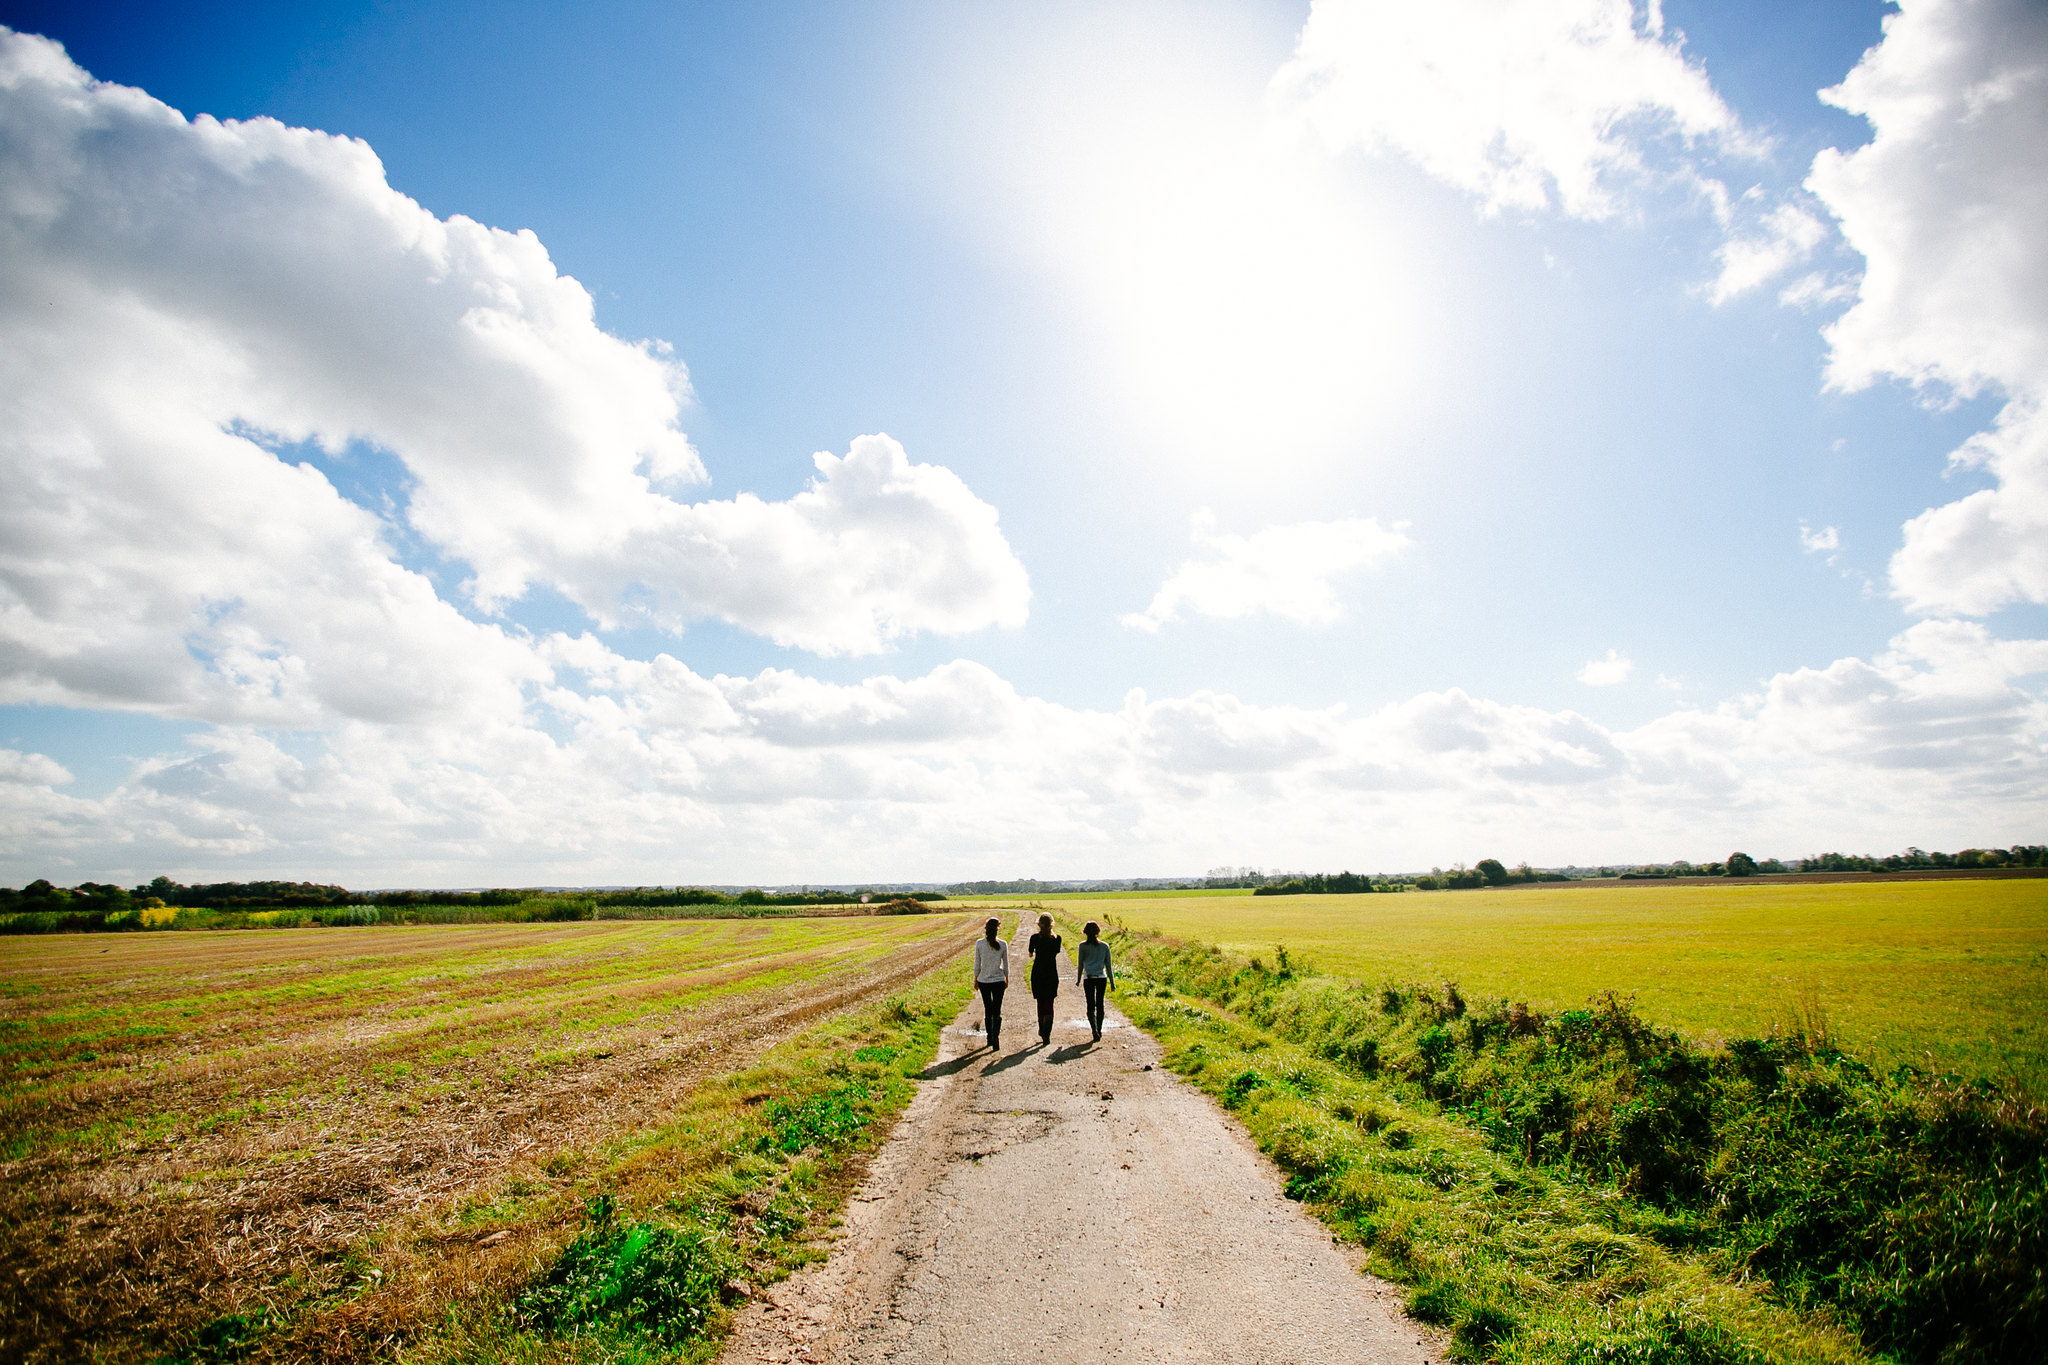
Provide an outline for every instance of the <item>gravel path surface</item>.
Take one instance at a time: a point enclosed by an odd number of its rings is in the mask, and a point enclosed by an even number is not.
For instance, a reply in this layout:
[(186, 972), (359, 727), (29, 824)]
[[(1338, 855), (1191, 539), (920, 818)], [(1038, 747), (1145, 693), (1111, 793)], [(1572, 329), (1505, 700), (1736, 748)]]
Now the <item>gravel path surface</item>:
[(1102, 1043), (1091, 1044), (1071, 966), (1065, 968), (1052, 1046), (1039, 1047), (1020, 936), (1014, 944), (1000, 1056), (986, 1049), (977, 998), (946, 1031), (936, 1064), (853, 1200), (830, 1258), (768, 1291), (742, 1314), (723, 1359), (728, 1362), (1048, 1362), (1157, 1361), (1422, 1365), (1443, 1360), (1440, 1339), (1403, 1316), (1398, 1289), (1360, 1273), (1352, 1257), (1282, 1193), (1281, 1177), (1225, 1112), (1159, 1066), (1159, 1046), (1112, 1007)]

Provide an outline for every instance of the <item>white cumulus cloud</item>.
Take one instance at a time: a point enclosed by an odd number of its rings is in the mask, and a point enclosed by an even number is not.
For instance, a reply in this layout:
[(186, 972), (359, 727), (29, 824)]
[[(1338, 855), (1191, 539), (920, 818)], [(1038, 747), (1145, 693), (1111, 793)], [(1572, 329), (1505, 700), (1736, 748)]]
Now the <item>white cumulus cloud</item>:
[(1827, 330), (1830, 384), (1852, 391), (1889, 375), (1930, 389), (1930, 398), (1996, 393), (2008, 400), (1994, 427), (1972, 438), (1951, 457), (1954, 468), (1987, 472), (1996, 483), (1910, 520), (1890, 570), (1893, 593), (1915, 612), (1984, 614), (2012, 602), (2048, 602), (2048, 274), (2040, 242), (2048, 204), (2048, 10), (2027, 0), (1907, 0), (1885, 20), (1885, 36), (1824, 99), (1871, 121), (1872, 141), (1852, 152), (1824, 151), (1816, 159), (1806, 185), (1838, 219), (1843, 236), (1866, 260), (1855, 303)]
[(59, 765), (25, 752), (0, 763), (0, 874), (19, 881), (71, 867), (96, 879), (291, 873), (376, 885), (465, 883), (966, 877), (1009, 866), (1059, 876), (1198, 869), (1218, 846), (1255, 847), (1281, 865), (1405, 868), (1526, 848), (1539, 855), (1613, 860), (1764, 844), (1790, 852), (2031, 839), (2048, 796), (2048, 705), (2024, 683), (2048, 670), (2048, 641), (1998, 641), (1979, 623), (1933, 619), (1902, 633), (1880, 654), (1785, 672), (1710, 709), (1683, 707), (1633, 729), (1615, 730), (1574, 712), (1506, 703), (1455, 689), (1422, 693), (1369, 711), (1268, 705), (1216, 690), (1155, 699), (1134, 691), (1116, 711), (1076, 708), (1025, 695), (983, 665), (957, 660), (916, 677), (834, 682), (785, 670), (706, 678), (669, 656), (627, 660), (591, 637), (554, 636), (536, 646), (556, 678), (527, 719), (479, 716), (429, 729), (351, 721), (293, 749), (248, 726), (217, 726), (142, 764), (105, 796), (68, 795)]
[(1624, 683), (1633, 671), (1634, 662), (1614, 649), (1610, 649), (1604, 657), (1588, 661), (1575, 675), (1578, 681), (1590, 686), (1614, 686)]
[(1339, 620), (1343, 608), (1333, 579), (1384, 562), (1412, 544), (1404, 526), (1382, 527), (1374, 517), (1268, 526), (1248, 536), (1217, 531), (1214, 513), (1202, 508), (1192, 517), (1192, 538), (1204, 557), (1186, 561), (1165, 581), (1145, 611), (1122, 616), (1125, 626), (1152, 632), (1186, 613), (1229, 619), (1269, 613), (1303, 625), (1323, 625)]
[(1398, 155), (1477, 198), (1486, 212), (1557, 210), (1572, 218), (1604, 219), (1618, 212), (1630, 184), (1663, 172), (1644, 149), (1659, 140), (1746, 153), (1755, 146), (1701, 68), (1685, 59), (1679, 40), (1666, 37), (1655, 5), (1640, 20), (1630, 0), (1446, 0), (1422, 5), (1393, 0), (1315, 0), (1292, 59), (1275, 78), (1276, 88), (1332, 146)]
[(61, 765), (44, 755), (11, 749), (0, 749), (0, 783), (25, 785), (54, 786), (68, 784), (74, 780), (73, 775)]
[(1839, 550), (1841, 542), (1837, 528), (1831, 525), (1815, 531), (1802, 521), (1799, 530), (1799, 538), (1802, 548), (1809, 553), (1830, 553)]
[[(1022, 626), (1030, 601), (1027, 575), (1000, 531), (996, 513), (947, 468), (911, 463), (901, 445), (884, 434), (856, 438), (845, 456), (814, 455), (818, 476), (807, 489), (786, 502), (768, 502), (745, 494), (734, 500), (663, 504), (622, 546), (597, 555), (582, 573), (597, 603), (629, 601), (634, 584), (646, 584), (658, 595), (646, 610), (664, 625), (713, 616), (795, 646), (826, 654), (874, 653), (894, 639), (917, 632), (962, 633), (990, 625)], [(593, 614), (608, 622), (618, 611), (601, 609)]]
[[(1808, 259), (1830, 234), (1825, 224), (1805, 208), (1795, 203), (1781, 203), (1762, 214), (1755, 232), (1731, 237), (1715, 251), (1720, 272), (1705, 293), (1716, 306), (1759, 287)], [(1826, 285), (1816, 284), (1792, 291), (1791, 301), (1801, 301)]]
[[(684, 369), (660, 343), (622, 341), (599, 328), (589, 292), (557, 269), (536, 237), (433, 214), (391, 188), (368, 145), (267, 120), (188, 119), (140, 91), (94, 81), (50, 41), (0, 30), (0, 696), (299, 726), (351, 718), (409, 722), (480, 709), (511, 715), (547, 673), (517, 633), (473, 619), (400, 561), (396, 539), (410, 533), (468, 569), (467, 599), (490, 614), (539, 585), (559, 592), (606, 626), (637, 619), (671, 631), (714, 618), (820, 654), (869, 653), (916, 632), (954, 633), (1023, 620), (1029, 585), (990, 508), (945, 468), (915, 463), (882, 435), (816, 458), (817, 479), (791, 500), (680, 501), (672, 492), (705, 472), (678, 421), (690, 390)], [(343, 498), (313, 462), (288, 464), (278, 452), (307, 443), (335, 461), (372, 448), (403, 462), (405, 506), (370, 511)]]

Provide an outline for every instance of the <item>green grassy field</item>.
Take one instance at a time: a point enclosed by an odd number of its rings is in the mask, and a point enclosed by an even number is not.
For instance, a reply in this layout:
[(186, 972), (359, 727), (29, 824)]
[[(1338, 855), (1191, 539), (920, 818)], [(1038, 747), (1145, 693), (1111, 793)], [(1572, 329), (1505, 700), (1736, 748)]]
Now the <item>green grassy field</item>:
[(2016, 1081), (2038, 1095), (2048, 1093), (2048, 880), (1956, 880), (1907, 883), (1541, 888), (1348, 896), (1089, 898), (1064, 912), (1074, 917), (1109, 914), (1129, 924), (1269, 958), (1277, 943), (1325, 971), (1366, 980), (1456, 981), (1471, 998), (1510, 997), (1546, 1009), (1580, 1006), (1603, 989), (1634, 996), (1644, 1014), (1708, 1042), (1810, 1023), (1816, 1006), (1846, 1049), (1875, 1060)]
[(720, 1275), (769, 1273), (828, 1199), (830, 1157), (903, 1099), (967, 987), (936, 968), (962, 955), (982, 916), (955, 915), (54, 935), (0, 939), (0, 1359), (129, 1361), (390, 1358), (379, 1342), (426, 1342), (444, 1328), (497, 1344), (462, 1358), (547, 1358), (508, 1306), (563, 1251), (597, 1192), (618, 1197), (620, 1238), (652, 1217), (663, 1246), (716, 1242)]

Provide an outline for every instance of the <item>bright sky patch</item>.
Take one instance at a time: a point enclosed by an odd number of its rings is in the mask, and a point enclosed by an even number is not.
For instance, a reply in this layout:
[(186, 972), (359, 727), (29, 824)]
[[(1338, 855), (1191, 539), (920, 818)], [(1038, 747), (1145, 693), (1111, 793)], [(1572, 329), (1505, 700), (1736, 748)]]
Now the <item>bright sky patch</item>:
[(2048, 16), (2023, 0), (1836, 6), (1827, 15), (1594, 0), (1319, 0), (1308, 6), (827, 7), (810, 21), (535, 9), (485, 35), (441, 11), (338, 7), (200, 38), (158, 11), (28, 14), (0, 39), (0, 855), (14, 881), (293, 875), (365, 884), (783, 881), (1189, 873), (1216, 864), (1400, 869), (1493, 856), (1536, 864), (2038, 841), (2048, 789), (2048, 268), (2037, 242), (2048, 213)]

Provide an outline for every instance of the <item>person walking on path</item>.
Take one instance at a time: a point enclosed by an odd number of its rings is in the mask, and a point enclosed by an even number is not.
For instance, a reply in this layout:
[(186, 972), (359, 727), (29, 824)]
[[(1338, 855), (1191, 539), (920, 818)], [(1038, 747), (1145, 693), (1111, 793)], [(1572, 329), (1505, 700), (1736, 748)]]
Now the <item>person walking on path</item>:
[(1077, 982), (1083, 986), (1087, 1014), (1093, 1041), (1100, 1042), (1104, 1024), (1106, 991), (1114, 987), (1114, 975), (1109, 946), (1100, 940), (1100, 925), (1093, 920), (1084, 925), (1085, 942), (1077, 948)]
[(983, 1002), (988, 1048), (1000, 1051), (1001, 1012), (1003, 996), (1006, 990), (1009, 961), (1008, 945), (999, 940), (999, 919), (991, 918), (985, 923), (985, 936), (975, 944), (975, 981)]
[(1062, 939), (1052, 932), (1052, 916), (1042, 913), (1038, 918), (1039, 930), (1029, 939), (1028, 954), (1032, 961), (1030, 985), (1037, 1004), (1039, 1032), (1042, 1043), (1049, 1044), (1053, 1027), (1055, 999), (1059, 984), (1059, 960), (1063, 945)]

